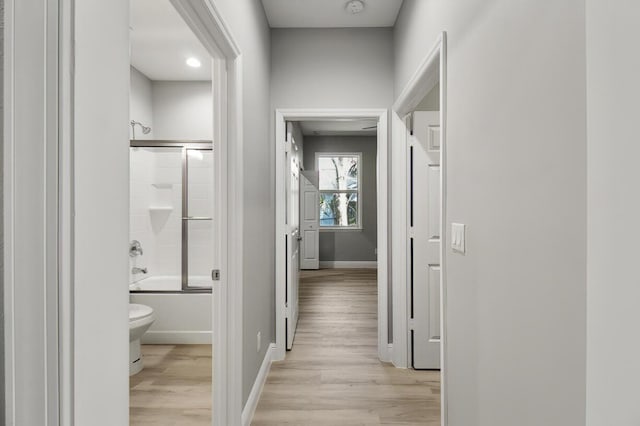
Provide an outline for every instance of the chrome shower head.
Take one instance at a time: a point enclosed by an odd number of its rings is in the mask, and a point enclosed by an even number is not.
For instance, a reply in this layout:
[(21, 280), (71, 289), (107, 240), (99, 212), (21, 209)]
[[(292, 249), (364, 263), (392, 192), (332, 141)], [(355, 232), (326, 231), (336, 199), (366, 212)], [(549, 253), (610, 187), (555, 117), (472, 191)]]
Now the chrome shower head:
[(132, 128), (133, 138), (134, 140), (135, 138), (135, 126), (137, 125), (141, 127), (143, 134), (149, 134), (152, 129), (150, 128), (152, 127), (145, 126), (141, 123), (137, 121), (133, 120), (131, 120), (130, 124)]

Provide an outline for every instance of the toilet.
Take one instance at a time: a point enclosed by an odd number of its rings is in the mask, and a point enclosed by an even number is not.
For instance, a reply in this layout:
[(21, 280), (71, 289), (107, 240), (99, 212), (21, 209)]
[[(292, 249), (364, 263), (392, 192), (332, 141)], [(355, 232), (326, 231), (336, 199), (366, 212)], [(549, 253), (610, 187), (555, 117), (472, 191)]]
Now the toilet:
[(129, 304), (129, 319), (130, 341), (130, 368), (129, 375), (131, 376), (140, 372), (143, 368), (143, 364), (141, 352), (141, 338), (154, 321), (154, 312), (152, 308), (148, 306), (139, 304)]

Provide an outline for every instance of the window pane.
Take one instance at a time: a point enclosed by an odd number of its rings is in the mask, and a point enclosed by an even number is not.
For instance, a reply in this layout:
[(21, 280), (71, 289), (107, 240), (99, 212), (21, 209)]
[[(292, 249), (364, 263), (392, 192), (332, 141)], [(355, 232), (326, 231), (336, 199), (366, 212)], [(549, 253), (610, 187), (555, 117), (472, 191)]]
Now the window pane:
[(320, 156), (318, 159), (318, 168), (320, 181), (319, 183), (319, 190), (357, 190), (358, 186), (358, 156)]
[(320, 226), (331, 227), (342, 226), (346, 227), (351, 226), (357, 226), (358, 212), (357, 193), (353, 192), (349, 193), (329, 193), (325, 192), (320, 194)]

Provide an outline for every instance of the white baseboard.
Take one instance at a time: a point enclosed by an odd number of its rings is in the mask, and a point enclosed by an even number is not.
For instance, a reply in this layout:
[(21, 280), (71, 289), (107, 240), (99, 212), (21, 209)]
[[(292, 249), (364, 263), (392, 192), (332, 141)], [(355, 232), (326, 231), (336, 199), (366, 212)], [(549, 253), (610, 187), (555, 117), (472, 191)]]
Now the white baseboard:
[(256, 409), (265, 383), (270, 369), (275, 349), (276, 348), (275, 343), (271, 343), (267, 350), (261, 366), (242, 413), (242, 426), (250, 426), (254, 414)]
[(320, 268), (325, 269), (373, 269), (377, 268), (377, 261), (320, 261)]
[(382, 348), (382, 352), (383, 352), (380, 357), (380, 360), (384, 362), (391, 362), (393, 358), (393, 344), (390, 342), (387, 346)]
[(208, 331), (154, 331), (150, 330), (144, 334), (141, 340), (141, 344), (212, 344), (212, 332)]

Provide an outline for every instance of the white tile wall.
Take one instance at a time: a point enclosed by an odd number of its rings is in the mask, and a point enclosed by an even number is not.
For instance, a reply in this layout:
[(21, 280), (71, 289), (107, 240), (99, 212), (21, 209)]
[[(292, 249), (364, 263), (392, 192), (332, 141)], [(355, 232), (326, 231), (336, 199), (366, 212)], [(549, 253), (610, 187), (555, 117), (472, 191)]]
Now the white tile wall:
[(131, 266), (148, 267), (149, 274), (131, 276), (131, 282), (151, 276), (164, 275), (177, 276), (181, 275), (181, 252), (182, 156), (180, 148), (132, 148), (131, 153), (131, 240), (136, 239), (141, 242), (144, 252), (142, 256), (132, 259)]

